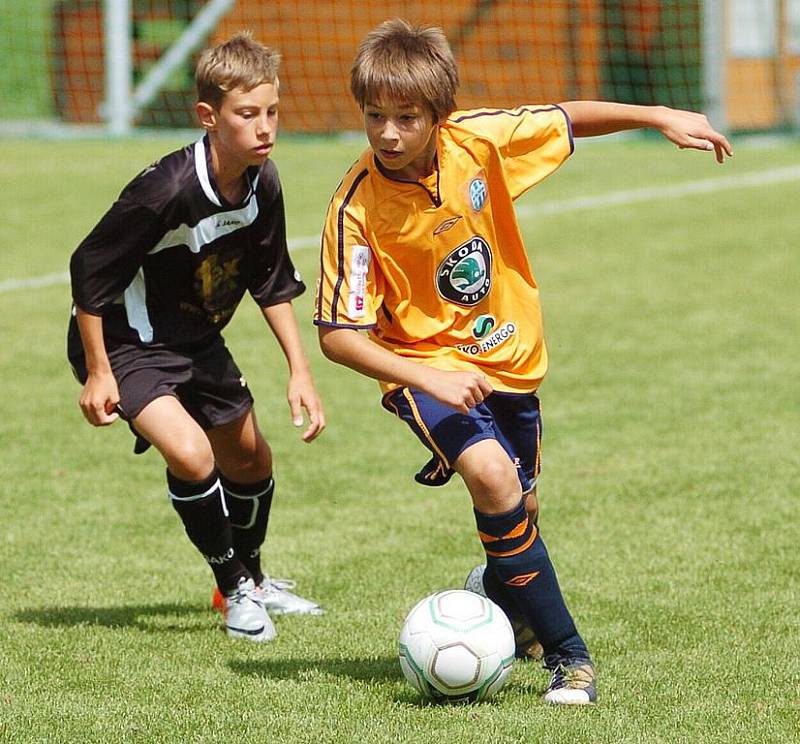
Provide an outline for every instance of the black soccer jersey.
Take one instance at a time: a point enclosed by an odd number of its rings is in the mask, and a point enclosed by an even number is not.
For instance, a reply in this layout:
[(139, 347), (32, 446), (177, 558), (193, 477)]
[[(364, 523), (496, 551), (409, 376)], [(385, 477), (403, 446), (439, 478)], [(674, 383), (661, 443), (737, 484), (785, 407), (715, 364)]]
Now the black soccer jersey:
[[(71, 256), (72, 301), (87, 313), (102, 315), (106, 345), (122, 342), (175, 348), (198, 345), (216, 337), (232, 316), (246, 290), (263, 307), (294, 299), (306, 289), (294, 268), (287, 252), (283, 198), (276, 168), (270, 160), (246, 171), (250, 189), (240, 203), (228, 204), (215, 188), (207, 137), (170, 154), (144, 170), (126, 186), (114, 204)], [(80, 341), (73, 316), (69, 337), (69, 356), (80, 354)]]

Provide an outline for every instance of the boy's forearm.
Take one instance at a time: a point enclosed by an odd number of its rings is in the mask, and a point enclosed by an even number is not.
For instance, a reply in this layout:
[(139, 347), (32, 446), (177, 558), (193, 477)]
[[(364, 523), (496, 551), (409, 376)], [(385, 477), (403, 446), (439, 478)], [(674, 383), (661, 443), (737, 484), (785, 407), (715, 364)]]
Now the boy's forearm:
[(559, 104), (570, 117), (573, 135), (577, 137), (595, 136), (633, 129), (652, 127), (657, 128), (667, 108), (660, 106), (647, 106), (597, 101), (567, 101)]
[(319, 327), (320, 345), (325, 356), (332, 361), (341, 364), (376, 380), (420, 388), (424, 387), (424, 366), (399, 356), (371, 341), (355, 329)]
[(560, 104), (571, 120), (573, 135), (577, 137), (595, 136), (619, 131), (649, 127), (657, 130), (667, 139), (682, 149), (691, 149), (703, 151), (714, 151), (718, 162), (723, 163), (726, 156), (731, 157), (733, 152), (730, 142), (723, 134), (715, 130), (703, 114), (660, 106), (645, 106), (593, 101), (572, 101)]
[(294, 311), (290, 302), (285, 302), (270, 306), (261, 308), (264, 317), (279, 343), (286, 359), (291, 374), (308, 373), (310, 368), (302, 343)]
[(102, 317), (88, 313), (76, 306), (76, 318), (84, 351), (87, 372), (91, 375), (111, 373), (112, 369), (107, 354), (104, 339)]

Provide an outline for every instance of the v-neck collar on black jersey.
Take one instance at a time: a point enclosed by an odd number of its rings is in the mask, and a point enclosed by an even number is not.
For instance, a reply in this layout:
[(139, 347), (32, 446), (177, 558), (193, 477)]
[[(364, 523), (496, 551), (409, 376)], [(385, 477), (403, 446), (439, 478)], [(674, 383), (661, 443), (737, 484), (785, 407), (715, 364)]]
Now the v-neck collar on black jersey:
[[(259, 166), (248, 166), (245, 171), (246, 180), (248, 185), (247, 190), (241, 199), (237, 202), (233, 202), (228, 201), (217, 186), (216, 179), (214, 174), (210, 143), (207, 133), (201, 140), (204, 153), (205, 167), (205, 175), (211, 190), (215, 199), (212, 199), (218, 206), (234, 208), (239, 207), (247, 203), (255, 192), (259, 169)], [(205, 194), (210, 197), (211, 195), (207, 193)]]

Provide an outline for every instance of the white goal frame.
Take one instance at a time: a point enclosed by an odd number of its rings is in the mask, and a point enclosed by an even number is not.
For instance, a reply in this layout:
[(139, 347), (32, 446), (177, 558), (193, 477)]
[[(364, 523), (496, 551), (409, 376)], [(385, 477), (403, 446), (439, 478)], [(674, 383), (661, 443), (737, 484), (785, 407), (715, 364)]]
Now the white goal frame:
[(133, 86), (132, 40), (132, 0), (104, 0), (104, 53), (105, 71), (104, 100), (101, 111), (108, 133), (113, 136), (124, 136), (130, 134), (134, 126), (135, 117), (155, 98), (173, 71), (181, 65), (202, 45), (220, 21), (234, 6), (236, 0), (209, 0), (192, 20), (183, 32), (137, 85)]

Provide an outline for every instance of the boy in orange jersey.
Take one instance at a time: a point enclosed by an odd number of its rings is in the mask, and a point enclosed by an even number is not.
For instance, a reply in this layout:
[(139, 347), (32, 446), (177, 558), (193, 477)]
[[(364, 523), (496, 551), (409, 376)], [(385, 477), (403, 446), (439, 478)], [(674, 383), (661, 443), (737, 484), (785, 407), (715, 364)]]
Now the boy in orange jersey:
[(457, 471), (469, 490), (487, 563), (470, 573), (466, 587), (488, 594), (509, 614), (517, 634), (518, 656), (539, 648), (552, 675), (544, 699), (555, 704), (585, 704), (596, 702), (595, 666), (564, 602), (553, 567), (537, 526), (536, 480), (539, 473), (541, 422), (536, 392), (548, 366), (537, 290), (515, 216), (512, 201), (558, 168), (573, 151), (573, 138), (652, 126), (680, 147), (714, 151), (719, 162), (732, 153), (729, 142), (699, 114), (669, 109), (587, 101), (456, 112), (457, 69), (445, 37), (438, 28), (416, 28), (399, 19), (382, 23), (363, 40), (351, 72), (351, 90), (362, 112), (370, 147), (347, 173), (329, 205), (314, 318), (325, 356), (382, 382), (383, 405), (407, 423), (433, 455), (416, 479), (423, 484), (440, 485)]

